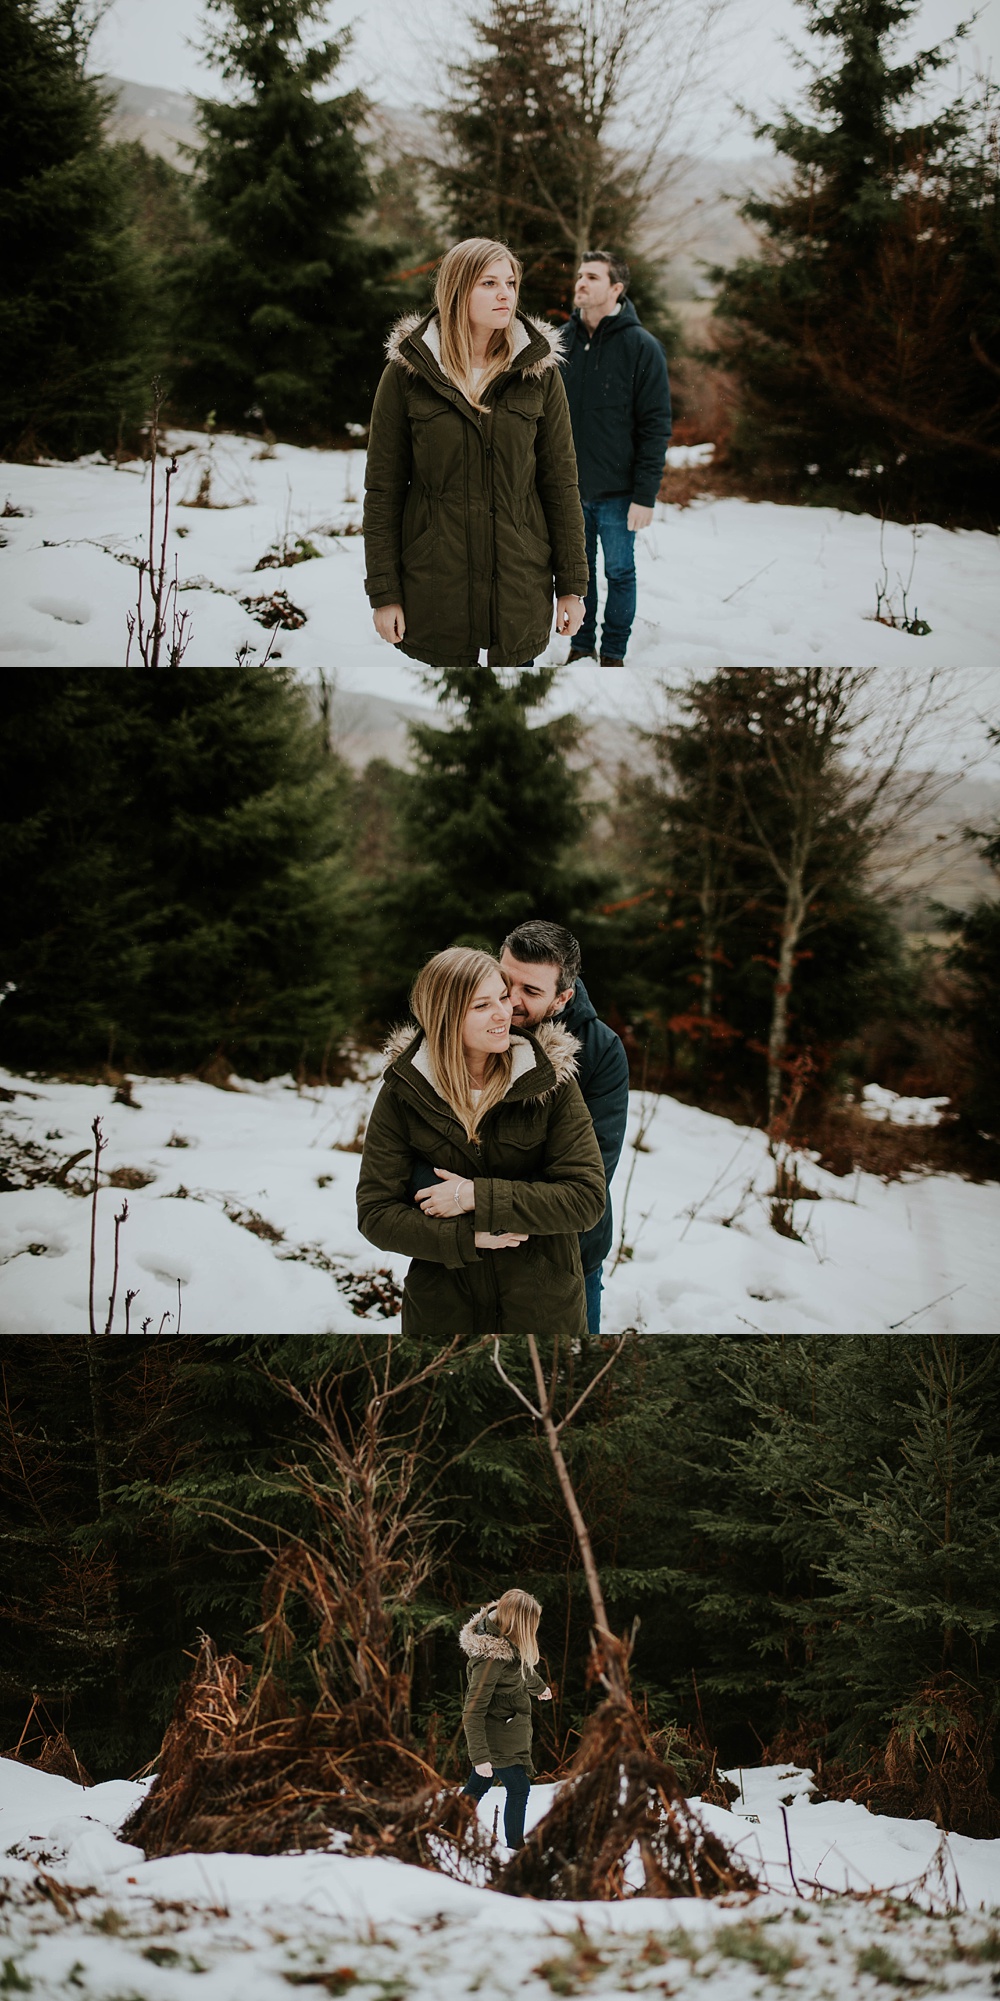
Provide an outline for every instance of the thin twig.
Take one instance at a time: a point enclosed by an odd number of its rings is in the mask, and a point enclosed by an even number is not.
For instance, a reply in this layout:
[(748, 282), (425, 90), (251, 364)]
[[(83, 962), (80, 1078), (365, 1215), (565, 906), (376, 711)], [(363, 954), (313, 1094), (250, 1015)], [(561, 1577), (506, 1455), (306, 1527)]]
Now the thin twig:
[(922, 1308), (916, 1309), (899, 1321), (890, 1324), (889, 1331), (896, 1331), (906, 1325), (912, 1319), (930, 1311), (932, 1307), (956, 1295), (958, 1291), (965, 1289), (965, 1282), (961, 1282), (959, 1285), (928, 1303)]
[(797, 1895), (801, 1896), (801, 1891), (795, 1876), (790, 1839), (787, 1810), (783, 1803), (779, 1803), (784, 1825), (785, 1839), (789, 1870), (792, 1884)]
[(107, 1143), (102, 1132), (100, 1116), (92, 1121), (92, 1130), (94, 1137), (94, 1183), (92, 1195), (92, 1204), (90, 1250), (89, 1303), (89, 1325), (91, 1338), (96, 1338), (97, 1332), (95, 1317), (94, 1293), (95, 1287), (97, 1207), (100, 1155)]
[(112, 1287), (109, 1299), (109, 1311), (104, 1331), (107, 1336), (112, 1332), (116, 1295), (119, 1272), (119, 1240), (121, 1227), (128, 1218), (128, 1203), (125, 1197), (121, 1211), (116, 1214), (114, 1228), (114, 1259)]

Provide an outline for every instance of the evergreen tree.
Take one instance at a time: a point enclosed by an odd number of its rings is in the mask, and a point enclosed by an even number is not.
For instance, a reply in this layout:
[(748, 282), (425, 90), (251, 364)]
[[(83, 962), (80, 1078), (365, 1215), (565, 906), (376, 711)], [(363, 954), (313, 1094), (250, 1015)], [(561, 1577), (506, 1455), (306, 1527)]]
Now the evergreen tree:
[[(975, 1129), (1000, 1144), (1000, 823), (993, 829), (975, 837), (981, 853), (997, 878), (997, 895), (979, 900), (968, 912), (948, 919), (957, 939), (948, 956), (948, 963), (958, 976), (958, 990), (950, 1008), (950, 1019), (967, 1034), (971, 1050), (968, 1079), (958, 1107), (963, 1117)], [(991, 740), (1000, 746), (1000, 729), (990, 732)]]
[(148, 374), (149, 325), (153, 307), (150, 280), (133, 226), (133, 204), (124, 152), (105, 143), (102, 126), (108, 103), (99, 83), (82, 71), (87, 49), (87, 18), (81, 0), (65, 0), (53, 10), (39, 0), (0, 0), (0, 214), (3, 220), (4, 268), (0, 312), (0, 450), (6, 455), (73, 454), (109, 446), (141, 417)]
[(472, 22), (478, 48), (470, 59), (452, 69), (452, 94), (440, 120), (451, 149), (435, 175), (455, 237), (487, 235), (508, 243), (525, 265), (522, 302), (529, 311), (566, 317), (571, 309), (576, 270), (585, 250), (609, 246), (627, 257), (634, 271), (631, 292), (644, 319), (660, 334), (675, 338), (677, 330), (667, 318), (659, 275), (635, 246), (642, 193), (631, 183), (627, 161), (610, 145), (605, 127), (614, 91), (614, 78), (596, 75), (598, 30), (558, 0), (490, 0)]
[(849, 671), (722, 670), (675, 693), (676, 713), (652, 736), (656, 773), (622, 780), (622, 807), (635, 825), (632, 898), (625, 900), (633, 1011), (645, 1013), (654, 1041), (666, 1036), (672, 1062), (689, 1073), (696, 1091), (737, 1092), (757, 1110), (762, 1100), (763, 1058), (767, 1058), (766, 1103), (774, 1110), (791, 1062), (807, 1050), (826, 1081), (837, 1077), (842, 1047), (874, 1013), (900, 996), (908, 979), (898, 927), (867, 887), (867, 866), (875, 841), (871, 804), (855, 766), (847, 771)]
[(440, 122), (451, 143), (450, 157), (438, 171), (439, 184), (456, 238), (485, 234), (511, 245), (525, 265), (522, 302), (533, 311), (565, 309), (572, 293), (575, 245), (564, 227), (575, 209), (572, 160), (566, 156), (575, 120), (569, 77), (571, 61), (570, 23), (555, 0), (492, 0), (487, 11), (472, 22), (478, 49), (471, 59), (453, 71), (453, 97)]
[(0, 806), (7, 856), (0, 893), (6, 976), (14, 986), (0, 1014), (3, 1060), (34, 1067), (108, 1063), (176, 1070), (203, 1066), (216, 1056), (260, 1075), (320, 1062), (347, 1027), (352, 997), (344, 943), (346, 907), (343, 818), (348, 784), (338, 758), (328, 756), (303, 692), (285, 670), (252, 669), (171, 673), (8, 674), (7, 725), (0, 751)]
[(199, 101), (202, 146), (196, 156), (194, 201), (203, 236), (177, 265), (177, 396), (188, 411), (238, 428), (253, 414), (279, 433), (317, 440), (367, 413), (382, 361), (382, 332), (392, 304), (382, 282), (394, 256), (391, 247), (366, 237), (362, 225), (373, 195), (358, 129), (367, 108), (358, 91), (336, 97), (320, 95), (344, 60), (346, 37), (310, 43), (307, 32), (324, 14), (324, 0), (211, 0), (222, 22), (205, 47), (208, 57), (240, 94), (232, 102)]
[(756, 126), (791, 168), (791, 185), (768, 197), (752, 196), (742, 212), (766, 234), (763, 252), (724, 272), (716, 309), (725, 323), (721, 354), (742, 382), (743, 408), (732, 446), (735, 463), (750, 477), (788, 496), (950, 520), (994, 519), (1000, 433), (994, 385), (1000, 357), (1000, 183), (995, 152), (995, 107), (953, 106), (932, 119), (915, 108), (924, 83), (950, 59), (947, 44), (896, 61), (895, 48), (915, 11), (916, 0), (804, 0), (810, 32), (827, 58), (810, 65), (809, 118), (787, 111), (779, 123)]
[[(717, 1555), (703, 1582), (692, 1579), (690, 1594), (704, 1645), (714, 1629), (719, 1650), (705, 1685), (725, 1701), (753, 1688), (759, 1717), (770, 1693), (774, 1725), (783, 1719), (801, 1744), (864, 1758), (942, 1670), (962, 1674), (986, 1718), (998, 1698), (997, 1562), (989, 1525), (999, 1502), (997, 1346), (969, 1338), (903, 1336), (893, 1340), (862, 1337), (733, 1343), (726, 1367), (746, 1418), (732, 1427), (726, 1477), (711, 1476), (711, 1502), (694, 1508), (694, 1523)], [(757, 1669), (739, 1659), (731, 1641), (738, 1637)]]
[(441, 670), (434, 679), (443, 699), (459, 711), (450, 729), (422, 723), (411, 727), (415, 767), (402, 787), (402, 840), (405, 857), (372, 893), (372, 920), (367, 943), (367, 1010), (381, 1020), (398, 1018), (417, 970), (433, 952), (461, 942), (497, 951), (506, 932), (528, 916), (541, 914), (576, 929), (597, 892), (600, 878), (573, 862), (570, 850), (586, 824), (579, 777), (566, 761), (580, 734), (575, 719), (565, 716), (532, 726), (528, 715), (546, 700), (559, 670), (537, 666), (506, 680), (477, 668)]

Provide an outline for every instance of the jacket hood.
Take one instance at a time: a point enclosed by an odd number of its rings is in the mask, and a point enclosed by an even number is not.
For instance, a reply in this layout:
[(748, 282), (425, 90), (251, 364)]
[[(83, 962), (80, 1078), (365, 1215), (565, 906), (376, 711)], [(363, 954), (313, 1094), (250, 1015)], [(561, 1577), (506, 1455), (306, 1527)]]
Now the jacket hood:
[(575, 333), (580, 333), (586, 339), (598, 338), (605, 341), (628, 327), (642, 324), (631, 300), (627, 296), (621, 300), (619, 312), (601, 319), (592, 336), (584, 324), (580, 307), (574, 308), (569, 321)]
[[(569, 1030), (552, 1020), (531, 1033), (521, 1030), (513, 1030), (514, 1062), (506, 1096), (535, 1070), (541, 1072), (534, 1089), (529, 1082), (517, 1094), (521, 1100), (542, 1102), (559, 1086), (576, 1077), (579, 1043)], [(383, 1076), (394, 1070), (400, 1062), (408, 1059), (406, 1067), (416, 1069), (439, 1097), (427, 1054), (423, 1029), (407, 1022), (393, 1030), (383, 1049)], [(548, 1061), (538, 1062), (538, 1052)]]
[(582, 1027), (586, 1022), (597, 1019), (597, 1012), (582, 981), (578, 978), (575, 983), (575, 990), (573, 996), (557, 1019), (561, 1025), (572, 1033)]
[[(442, 377), (437, 312), (433, 309), (426, 313), (411, 313), (400, 318), (391, 329), (386, 341), (386, 358), (413, 375), (420, 373), (419, 362), (428, 360)], [(561, 330), (518, 310), (515, 353), (509, 372), (519, 372), (529, 378), (537, 378), (561, 364), (564, 359)]]
[(500, 1634), (490, 1616), (495, 1608), (495, 1600), (492, 1604), (482, 1607), (463, 1626), (459, 1635), (459, 1644), (464, 1653), (472, 1659), (495, 1659), (506, 1662), (515, 1662), (519, 1657), (512, 1644)]

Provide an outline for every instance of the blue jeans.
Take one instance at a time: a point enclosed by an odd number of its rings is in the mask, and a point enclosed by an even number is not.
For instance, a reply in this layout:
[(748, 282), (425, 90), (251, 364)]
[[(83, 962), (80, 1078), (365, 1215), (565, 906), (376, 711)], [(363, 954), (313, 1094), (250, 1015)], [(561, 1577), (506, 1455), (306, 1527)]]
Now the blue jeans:
[(600, 538), (607, 584), (607, 594), (600, 648), (601, 652), (615, 658), (624, 658), (636, 611), (636, 582), (634, 556), (635, 534), (626, 527), (630, 496), (622, 494), (596, 501), (582, 501), (585, 529), (589, 581), (583, 622), (573, 641), (575, 648), (595, 649), (597, 644), (597, 543)]
[(473, 1770), (462, 1792), (479, 1802), (494, 1784), (501, 1783), (506, 1789), (504, 1824), (506, 1845), (513, 1850), (524, 1846), (524, 1820), (530, 1785), (528, 1773), (523, 1766), (516, 1765), (506, 1768), (494, 1767), (492, 1777), (481, 1776)]
[(585, 1276), (587, 1324), (589, 1333), (596, 1334), (600, 1333), (600, 1321), (603, 1265)]

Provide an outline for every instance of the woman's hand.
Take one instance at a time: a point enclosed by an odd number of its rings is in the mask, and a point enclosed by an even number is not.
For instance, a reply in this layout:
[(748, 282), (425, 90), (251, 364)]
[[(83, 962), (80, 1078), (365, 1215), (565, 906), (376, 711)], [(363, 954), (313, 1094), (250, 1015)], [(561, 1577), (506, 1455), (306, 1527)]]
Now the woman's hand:
[(485, 1763), (477, 1764), (474, 1768), (476, 1774), (483, 1777), (493, 1777), (493, 1768), (490, 1762)]
[(473, 1183), (470, 1179), (447, 1170), (435, 1168), (434, 1172), (441, 1179), (442, 1187), (419, 1190), (415, 1199), (425, 1215), (437, 1218), (453, 1218), (460, 1213), (471, 1213), (475, 1207), (475, 1191)]
[(405, 618), (402, 604), (391, 604), (375, 608), (373, 612), (373, 621), (380, 638), (393, 645), (399, 645), (405, 634)]
[(551, 1687), (546, 1686), (543, 1690), (539, 1691), (537, 1697), (538, 1701), (550, 1701), (553, 1699)]
[(484, 1231), (476, 1231), (475, 1236), (476, 1247), (480, 1249), (499, 1250), (506, 1248), (516, 1248), (529, 1239), (527, 1233), (522, 1235), (513, 1233), (507, 1233), (495, 1234)]
[(557, 598), (555, 624), (557, 635), (573, 637), (583, 622), (585, 606), (584, 599), (573, 594)]

